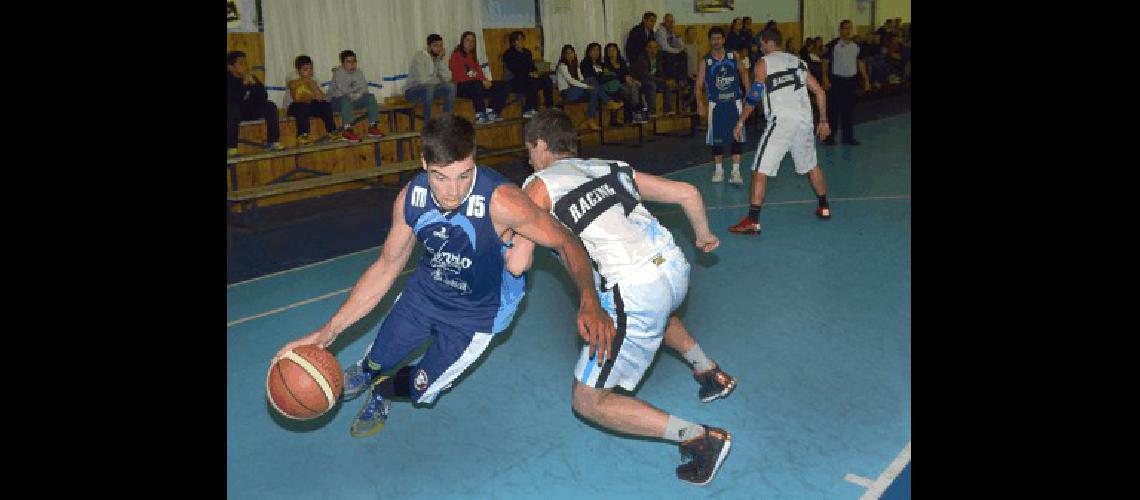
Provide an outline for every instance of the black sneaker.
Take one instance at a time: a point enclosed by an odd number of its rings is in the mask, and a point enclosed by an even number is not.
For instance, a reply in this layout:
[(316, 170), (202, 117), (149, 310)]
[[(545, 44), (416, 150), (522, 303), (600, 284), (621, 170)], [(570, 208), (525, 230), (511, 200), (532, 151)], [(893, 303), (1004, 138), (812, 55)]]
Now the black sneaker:
[(724, 372), (717, 366), (703, 373), (695, 374), (694, 376), (700, 384), (699, 395), (699, 399), (703, 402), (709, 402), (719, 398), (725, 397), (735, 389), (737, 381), (732, 376)]
[(710, 483), (729, 452), (732, 442), (731, 434), (725, 430), (705, 425), (705, 435), (680, 443), (682, 455), (692, 456), (693, 460), (677, 467), (676, 472), (679, 479), (700, 486)]

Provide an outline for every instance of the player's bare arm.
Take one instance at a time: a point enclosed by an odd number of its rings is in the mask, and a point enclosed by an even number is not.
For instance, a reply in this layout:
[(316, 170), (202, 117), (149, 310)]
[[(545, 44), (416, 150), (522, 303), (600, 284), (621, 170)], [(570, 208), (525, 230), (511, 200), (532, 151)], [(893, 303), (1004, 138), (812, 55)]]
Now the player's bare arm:
[(308, 335), (287, 344), (276, 354), (275, 359), (296, 346), (310, 344), (314, 344), (324, 348), (331, 344), (340, 333), (371, 311), (381, 300), (389, 290), (399, 273), (405, 266), (414, 248), (416, 240), (413, 230), (404, 221), (403, 208), (407, 187), (405, 186), (394, 201), (392, 226), (387, 235), (380, 256), (360, 277), (343, 304), (330, 320), (323, 327)]
[[(756, 106), (751, 104), (746, 97), (744, 103), (743, 110), (734, 129), (733, 135), (739, 141), (741, 141), (744, 124)], [(759, 59), (754, 67), (755, 82), (762, 85), (766, 77), (766, 64), (763, 58)], [(752, 91), (750, 84), (746, 89), (748, 89), (746, 93)]]
[(830, 134), (830, 130), (827, 117), (826, 91), (809, 72), (807, 78), (807, 85), (809, 90), (814, 96), (819, 110), (820, 122), (817, 126), (817, 135), (822, 139), (826, 139)]
[(677, 181), (635, 170), (635, 181), (639, 192), (643, 200), (677, 204), (681, 205), (694, 230), (696, 241), (696, 246), (705, 252), (710, 252), (719, 246), (720, 240), (709, 230), (706, 211), (700, 191), (691, 184)]
[(591, 344), (591, 354), (596, 353), (600, 364), (609, 359), (614, 330), (612, 319), (601, 307), (594, 285), (592, 267), (587, 253), (581, 242), (549, 213), (538, 206), (514, 184), (504, 184), (497, 187), (492, 198), (490, 210), (497, 232), (511, 228), (522, 237), (555, 250), (559, 253), (580, 294), (580, 300), (577, 324), (580, 335)]

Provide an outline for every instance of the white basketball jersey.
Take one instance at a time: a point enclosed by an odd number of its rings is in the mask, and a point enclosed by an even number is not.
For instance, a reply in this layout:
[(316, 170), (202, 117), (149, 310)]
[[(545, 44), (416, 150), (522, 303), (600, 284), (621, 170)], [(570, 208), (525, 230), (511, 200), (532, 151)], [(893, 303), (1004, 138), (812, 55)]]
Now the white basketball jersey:
[(600, 275), (609, 282), (620, 282), (637, 277), (628, 275), (640, 264), (676, 247), (672, 236), (642, 204), (635, 182), (633, 169), (625, 162), (614, 160), (567, 158), (558, 161), (529, 177), (524, 183), (524, 187), (536, 177), (543, 179), (552, 204), (552, 214), (581, 239)]
[(766, 65), (764, 109), (766, 118), (770, 120), (774, 115), (782, 121), (803, 120), (812, 121), (812, 115), (808, 85), (808, 67), (801, 59), (794, 55), (780, 51), (765, 55), (763, 59)]

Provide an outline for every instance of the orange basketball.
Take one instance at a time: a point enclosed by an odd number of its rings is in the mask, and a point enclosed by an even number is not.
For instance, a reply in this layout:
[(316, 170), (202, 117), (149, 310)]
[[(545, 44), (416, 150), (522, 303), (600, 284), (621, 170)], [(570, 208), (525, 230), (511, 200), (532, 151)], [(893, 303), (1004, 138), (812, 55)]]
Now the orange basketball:
[(339, 398), (343, 389), (343, 373), (335, 357), (325, 349), (314, 345), (303, 345), (295, 348), (288, 352), (270, 367), (266, 382), (268, 398), (273, 407), (281, 414), (292, 419), (305, 420), (316, 418), (330, 410)]

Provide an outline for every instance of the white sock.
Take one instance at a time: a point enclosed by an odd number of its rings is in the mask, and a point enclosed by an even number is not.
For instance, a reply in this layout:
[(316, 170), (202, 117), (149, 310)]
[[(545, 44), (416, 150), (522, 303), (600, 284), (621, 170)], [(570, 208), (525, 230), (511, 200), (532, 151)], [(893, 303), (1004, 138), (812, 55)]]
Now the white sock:
[(732, 168), (732, 172), (735, 173), (739, 174), (740, 170), (740, 164), (738, 163), (734, 163)]
[(702, 373), (712, 369), (715, 365), (705, 354), (699, 345), (700, 344), (694, 344), (692, 348), (687, 352), (683, 353), (683, 357), (691, 364), (696, 371)]
[(662, 438), (679, 443), (693, 439), (702, 435), (705, 433), (705, 428), (701, 425), (692, 423), (676, 417), (677, 416), (670, 415)]

